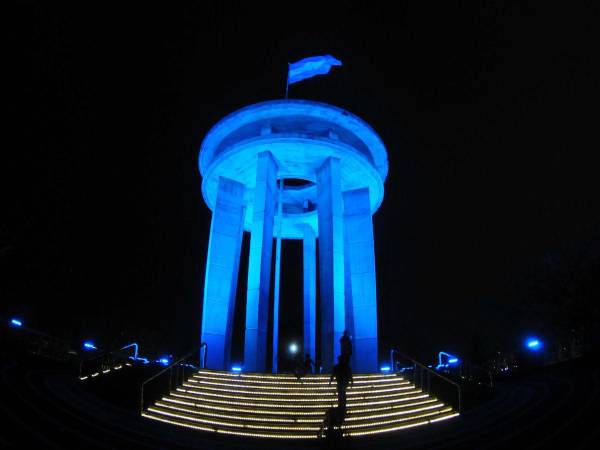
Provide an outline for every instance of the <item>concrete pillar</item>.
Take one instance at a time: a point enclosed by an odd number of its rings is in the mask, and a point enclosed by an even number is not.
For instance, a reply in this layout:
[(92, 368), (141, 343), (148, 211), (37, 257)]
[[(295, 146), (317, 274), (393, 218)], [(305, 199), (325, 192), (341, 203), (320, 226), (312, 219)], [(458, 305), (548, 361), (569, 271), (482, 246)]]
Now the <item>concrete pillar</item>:
[(304, 226), (303, 249), (303, 312), (303, 332), (304, 342), (303, 349), (305, 354), (309, 353), (314, 362), (316, 359), (316, 237), (313, 228), (306, 224)]
[(269, 313), (269, 299), (274, 217), (277, 189), (276, 182), (277, 166), (271, 153), (267, 151), (258, 155), (250, 245), (247, 296), (245, 342), (244, 353), (244, 367), (246, 371), (252, 371), (265, 372), (266, 366), (267, 332)]
[(244, 194), (244, 185), (236, 181), (221, 177), (218, 183), (216, 202), (212, 216), (206, 267), (202, 319), (201, 341), (208, 344), (207, 368), (216, 369), (227, 369), (230, 363), (231, 339), (241, 245), (243, 232), (244, 214), (243, 198)]
[(328, 157), (317, 171), (317, 193), (319, 248), (319, 273), (321, 300), (321, 355), (324, 371), (330, 372), (340, 352), (339, 340), (343, 333), (345, 325), (344, 300), (344, 264), (342, 199), (340, 173), (340, 162), (338, 158)]
[(353, 369), (357, 372), (374, 372), (378, 370), (377, 317), (376, 278), (373, 230), (368, 187), (349, 191), (343, 193), (344, 206), (345, 262), (347, 272), (346, 276), (351, 291), (347, 299), (346, 321), (353, 327)]
[(278, 373), (278, 360), (279, 318), (280, 283), (281, 271), (281, 257), (282, 235), (282, 194), (284, 182), (282, 178), (279, 183), (277, 206), (277, 213), (279, 226), (278, 227), (276, 242), (275, 273), (274, 288), (273, 315), (272, 352), (272, 373)]
[[(349, 245), (348, 238), (348, 233), (344, 229), (344, 276), (345, 320), (345, 328), (353, 340), (355, 333), (354, 320), (354, 316), (352, 312), (352, 292), (351, 273), (350, 260), (347, 251)], [(352, 368), (356, 369), (356, 352), (353, 351), (350, 362)]]

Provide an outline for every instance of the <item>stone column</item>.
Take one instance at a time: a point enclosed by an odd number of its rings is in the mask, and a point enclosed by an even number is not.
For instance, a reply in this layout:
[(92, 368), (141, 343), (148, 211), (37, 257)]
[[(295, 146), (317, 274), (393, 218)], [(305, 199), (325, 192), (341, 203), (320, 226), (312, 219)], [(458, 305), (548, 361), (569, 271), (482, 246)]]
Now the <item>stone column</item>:
[(347, 281), (350, 286), (350, 294), (347, 299), (346, 321), (353, 326), (353, 369), (357, 372), (374, 372), (378, 370), (377, 319), (377, 307), (375, 261), (373, 231), (368, 188), (363, 188), (344, 192), (344, 230), (346, 246), (344, 250), (347, 271), (346, 275)]
[(236, 181), (221, 177), (218, 183), (216, 202), (212, 216), (206, 267), (202, 319), (201, 341), (208, 344), (207, 368), (216, 369), (227, 369), (230, 363), (231, 340), (240, 254), (243, 233), (244, 213), (243, 199), (244, 195), (244, 185)]
[(279, 311), (280, 289), (281, 265), (282, 228), (282, 215), (283, 211), (282, 198), (282, 194), (284, 185), (284, 181), (282, 178), (279, 183), (277, 206), (278, 226), (276, 241), (275, 271), (273, 309), (273, 322), (272, 345), (272, 373), (278, 373), (278, 350), (279, 328)]
[(304, 354), (309, 353), (314, 362), (316, 359), (316, 237), (311, 225), (304, 224), (303, 251), (303, 301), (304, 309), (303, 320)]
[(345, 325), (344, 298), (344, 262), (342, 200), (340, 173), (340, 162), (338, 158), (328, 157), (317, 171), (317, 191), (319, 254), (319, 273), (321, 300), (321, 357), (324, 370), (330, 372), (340, 353), (339, 339), (343, 333)]
[(267, 332), (269, 313), (269, 300), (274, 217), (276, 190), (277, 165), (271, 153), (267, 151), (258, 154), (251, 234), (249, 260), (247, 295), (246, 322), (244, 357), (244, 367), (246, 371), (265, 372), (266, 366)]

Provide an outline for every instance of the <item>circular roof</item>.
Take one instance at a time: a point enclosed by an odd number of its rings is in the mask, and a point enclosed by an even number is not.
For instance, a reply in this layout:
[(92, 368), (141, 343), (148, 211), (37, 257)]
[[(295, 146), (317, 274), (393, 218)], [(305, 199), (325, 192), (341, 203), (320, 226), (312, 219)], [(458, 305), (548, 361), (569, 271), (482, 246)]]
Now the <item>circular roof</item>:
[[(363, 120), (343, 109), (323, 103), (295, 99), (267, 101), (245, 107), (230, 114), (218, 122), (207, 134), (201, 145), (199, 167), (203, 178), (202, 187), (203, 196), (210, 209), (214, 208), (218, 178), (223, 176), (243, 183), (246, 188), (245, 201), (247, 208), (252, 209), (256, 172), (256, 159), (259, 152), (270, 151), (276, 160), (278, 168), (278, 178), (294, 178), (316, 182), (316, 169), (329, 157), (339, 158), (341, 163), (341, 186), (343, 191), (365, 187), (369, 188), (372, 213), (378, 208), (383, 198), (383, 186), (388, 170), (387, 152), (383, 143), (375, 131)], [(285, 193), (282, 235), (287, 238), (302, 238), (302, 228), (305, 223), (312, 225), (316, 233), (317, 212), (312, 208), (305, 209), (306, 213), (296, 213), (298, 204), (315, 204), (314, 185), (302, 188), (296, 187)], [(251, 210), (246, 215), (245, 229), (250, 230)], [(292, 199), (286, 208), (285, 199)], [(276, 223), (275, 230), (280, 229)]]

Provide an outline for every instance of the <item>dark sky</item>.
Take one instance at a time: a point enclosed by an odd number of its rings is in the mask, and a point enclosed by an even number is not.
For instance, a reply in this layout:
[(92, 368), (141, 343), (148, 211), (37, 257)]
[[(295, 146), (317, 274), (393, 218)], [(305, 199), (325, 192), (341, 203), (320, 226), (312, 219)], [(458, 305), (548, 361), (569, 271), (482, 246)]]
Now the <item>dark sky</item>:
[[(441, 349), (465, 354), (474, 334), (490, 345), (519, 335), (516, 306), (526, 294), (519, 288), (544, 268), (548, 253), (564, 257), (563, 247), (579, 249), (599, 237), (597, 142), (597, 74), (591, 69), (597, 52), (591, 40), (595, 23), (590, 10), (553, 9), (542, 1), (535, 6), (484, 2), (439, 8), (411, 1), (396, 9), (355, 8), (258, 12), (198, 2), (197, 6), (134, 6), (97, 9), (19, 1), (5, 14), (8, 50), (3, 56), (5, 112), (2, 160), (2, 210), (0, 226), (0, 315), (20, 315), (32, 326), (69, 338), (93, 337), (106, 344), (141, 336), (158, 336), (160, 351), (179, 352), (193, 347), (198, 339), (210, 213), (201, 198), (197, 158), (202, 136), (224, 115), (246, 104), (283, 97), (287, 63), (309, 56), (330, 53), (344, 62), (330, 74), (291, 86), (290, 97), (319, 100), (343, 107), (365, 119), (379, 132), (388, 149), (390, 166), (383, 205), (374, 217), (377, 263), (381, 352), (393, 344), (428, 360)], [(282, 342), (300, 337), (300, 252), (294, 242), (284, 246)], [(327, 28), (332, 31), (297, 31), (298, 25)]]

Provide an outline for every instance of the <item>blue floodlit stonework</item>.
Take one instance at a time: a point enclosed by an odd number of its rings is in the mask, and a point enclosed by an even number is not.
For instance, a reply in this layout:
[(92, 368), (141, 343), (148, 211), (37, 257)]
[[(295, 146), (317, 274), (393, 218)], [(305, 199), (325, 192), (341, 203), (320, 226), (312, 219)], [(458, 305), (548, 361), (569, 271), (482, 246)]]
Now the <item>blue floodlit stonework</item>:
[[(303, 239), (304, 300), (304, 351), (314, 359), (319, 344), (324, 371), (330, 371), (339, 353), (339, 340), (345, 328), (350, 331), (354, 345), (352, 365), (355, 372), (374, 372), (378, 371), (376, 286), (372, 218), (382, 201), (388, 168), (387, 153), (383, 142), (371, 127), (353, 114), (331, 105), (305, 100), (276, 100), (251, 105), (226, 116), (211, 129), (202, 142), (199, 159), (203, 198), (212, 212), (212, 219), (206, 268), (203, 306), (202, 341), (208, 344), (208, 368), (229, 369), (232, 325), (243, 231), (251, 232), (250, 243), (243, 367), (245, 371), (264, 372), (267, 367), (267, 342), (273, 239)], [(316, 343), (316, 285), (318, 275), (320, 288), (321, 341)]]

